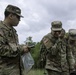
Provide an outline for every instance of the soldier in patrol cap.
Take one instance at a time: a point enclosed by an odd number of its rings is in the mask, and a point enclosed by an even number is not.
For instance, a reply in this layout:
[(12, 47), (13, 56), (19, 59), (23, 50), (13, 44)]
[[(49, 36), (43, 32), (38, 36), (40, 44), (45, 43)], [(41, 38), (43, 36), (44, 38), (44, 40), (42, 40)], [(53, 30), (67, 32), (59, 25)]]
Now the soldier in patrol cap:
[(71, 51), (68, 51), (66, 48), (66, 41), (64, 37), (65, 35), (65, 31), (62, 27), (62, 22), (60, 21), (53, 21), (51, 24), (51, 32), (44, 36), (41, 41), (41, 51), (42, 51), (41, 55), (44, 54), (46, 54), (42, 56), (45, 56), (46, 62), (45, 68), (47, 71), (48, 75), (69, 75), (69, 71), (70, 69), (74, 69), (74, 64), (75, 62)]
[(62, 29), (62, 22), (60, 21), (53, 21), (51, 24), (51, 31), (54, 36), (58, 38), (60, 33), (61, 33)]
[(21, 17), (23, 17), (21, 14), (21, 9), (19, 7), (12, 5), (8, 5), (5, 9), (4, 16), (5, 14), (5, 17), (3, 21), (0, 21), (0, 75), (22, 75), (23, 67), (21, 59), (21, 54), (23, 54), (29, 52), (29, 49), (26, 49), (26, 46), (21, 47), (20, 45), (19, 45), (17, 32), (14, 28), (15, 25), (16, 27), (19, 23)]
[[(68, 46), (70, 50), (71, 48), (75, 61), (75, 66), (74, 66), (76, 70), (76, 29), (69, 29), (68, 34)], [(75, 71), (75, 73), (76, 73), (76, 72)]]

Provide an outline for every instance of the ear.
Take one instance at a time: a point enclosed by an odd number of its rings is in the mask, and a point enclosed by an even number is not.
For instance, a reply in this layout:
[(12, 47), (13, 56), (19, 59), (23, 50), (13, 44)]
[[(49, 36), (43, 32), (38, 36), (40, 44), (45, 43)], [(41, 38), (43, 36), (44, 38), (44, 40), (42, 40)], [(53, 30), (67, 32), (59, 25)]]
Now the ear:
[(9, 14), (9, 19), (12, 19), (13, 18), (13, 14)]

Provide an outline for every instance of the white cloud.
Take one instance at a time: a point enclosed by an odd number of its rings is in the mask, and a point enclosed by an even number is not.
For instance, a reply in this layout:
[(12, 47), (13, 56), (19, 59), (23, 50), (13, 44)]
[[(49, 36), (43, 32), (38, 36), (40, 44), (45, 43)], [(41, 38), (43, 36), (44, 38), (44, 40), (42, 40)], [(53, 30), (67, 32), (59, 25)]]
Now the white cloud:
[(32, 36), (33, 37), (32, 39), (37, 42), (41, 40), (44, 35), (50, 32), (50, 27), (51, 27), (50, 25), (52, 21), (57, 20), (61, 20), (63, 24), (63, 28), (67, 31), (72, 28), (76, 28), (76, 14), (75, 16), (76, 12), (76, 0), (71, 1), (73, 0), (11, 0), (13, 1), (9, 0), (0, 0), (0, 19), (3, 20), (4, 16), (4, 12), (5, 8), (8, 4), (12, 4), (17, 6), (21, 8), (22, 12), (23, 17), (24, 16), (23, 20), (22, 18), (19, 24), (16, 28), (19, 36), (19, 39), (20, 43), (23, 43), (26, 39), (28, 36)]
[(75, 29), (76, 27), (76, 19), (74, 20), (68, 20), (67, 22), (67, 26), (68, 26), (66, 31), (68, 31), (70, 29)]

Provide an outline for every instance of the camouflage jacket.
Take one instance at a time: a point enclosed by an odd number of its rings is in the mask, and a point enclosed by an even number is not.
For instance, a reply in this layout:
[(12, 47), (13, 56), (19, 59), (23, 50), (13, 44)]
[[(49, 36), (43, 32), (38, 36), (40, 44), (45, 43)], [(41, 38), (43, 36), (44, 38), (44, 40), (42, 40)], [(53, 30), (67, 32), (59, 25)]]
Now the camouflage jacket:
[(44, 49), (44, 53), (43, 51), (42, 54), (47, 53), (45, 54), (46, 56), (46, 64), (45, 68), (48, 69), (49, 69), (61, 72), (64, 71), (66, 71), (70, 69), (74, 69), (74, 63), (75, 63), (71, 50), (68, 49), (66, 45), (66, 40), (64, 39), (58, 39), (54, 37), (53, 36), (50, 32), (49, 34), (48, 34), (45, 36), (43, 38), (41, 42), (42, 45), (46, 47), (42, 47), (41, 49)]
[[(18, 40), (18, 36), (15, 29), (12, 27), (10, 27), (2, 23), (4, 22), (0, 21), (0, 67), (4, 67), (5, 65), (7, 68), (8, 64), (10, 66), (15, 66), (19, 67), (18, 64), (19, 66), (18, 62), (19, 64), (19, 56), (18, 56), (20, 51), (19, 51), (18, 47), (19, 48)], [(4, 66), (2, 66), (2, 65), (3, 65)]]
[(72, 45), (68, 44), (68, 49), (70, 49), (71, 50), (75, 60), (75, 65), (76, 63), (76, 46), (74, 45)]

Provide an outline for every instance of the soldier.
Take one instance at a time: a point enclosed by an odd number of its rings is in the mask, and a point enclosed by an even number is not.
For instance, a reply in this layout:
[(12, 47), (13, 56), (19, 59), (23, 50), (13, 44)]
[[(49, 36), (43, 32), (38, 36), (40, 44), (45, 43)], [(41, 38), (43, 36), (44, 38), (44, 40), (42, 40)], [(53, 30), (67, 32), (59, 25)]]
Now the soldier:
[[(65, 33), (65, 31), (62, 27), (62, 22), (60, 21), (54, 21), (50, 24), (52, 25), (51, 29), (51, 33), (49, 33), (43, 37), (42, 41), (41, 42), (41, 51), (42, 53), (40, 54), (43, 56), (47, 55), (45, 56), (47, 57), (43, 57), (46, 58), (46, 63), (45, 67), (47, 71), (48, 75), (69, 75), (69, 70), (73, 70), (74, 68), (74, 64), (75, 62), (71, 51), (67, 49), (66, 48), (66, 41), (64, 37)], [(42, 55), (42, 54), (46, 54), (44, 55)], [(43, 52), (44, 51), (46, 52)]]
[[(76, 70), (76, 29), (69, 29), (68, 34), (68, 40), (67, 38), (68, 44), (68, 49), (71, 50), (75, 60), (75, 66), (74, 66)], [(72, 71), (70, 75), (76, 75), (76, 71), (73, 71), (73, 73)]]
[(18, 41), (18, 36), (15, 29), (14, 30), (14, 26), (17, 26), (19, 22), (21, 17), (23, 17), (21, 14), (21, 9), (16, 6), (10, 5), (8, 5), (5, 10), (4, 15), (5, 15), (5, 19), (2, 21), (0, 21), (0, 75), (22, 75), (23, 65), (22, 67), (22, 62), (20, 58), (21, 58), (21, 54), (26, 53), (30, 50), (25, 48), (27, 47), (26, 46), (20, 47)]
[(68, 36), (68, 45), (72, 51), (73, 54), (76, 61), (76, 29), (69, 29)]

